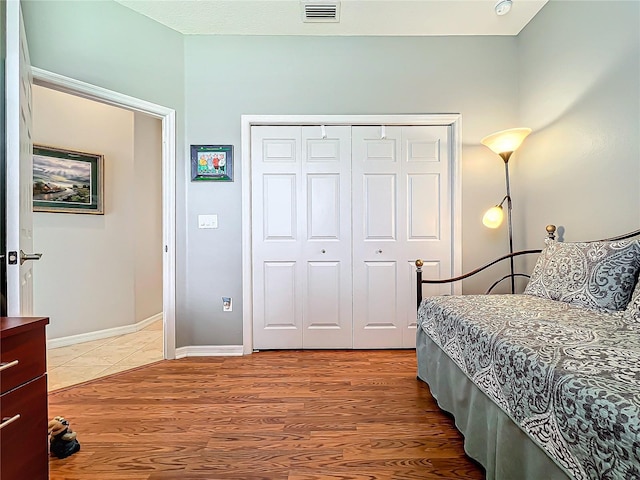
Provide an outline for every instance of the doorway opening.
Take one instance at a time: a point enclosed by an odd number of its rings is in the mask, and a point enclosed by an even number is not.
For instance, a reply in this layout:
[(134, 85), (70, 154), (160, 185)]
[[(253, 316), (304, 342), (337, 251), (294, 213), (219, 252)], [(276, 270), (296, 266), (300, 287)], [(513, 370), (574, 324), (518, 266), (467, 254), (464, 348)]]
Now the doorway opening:
[[(33, 241), (35, 250), (47, 253), (33, 268), (33, 305), (35, 314), (49, 317), (48, 336), (48, 386), (54, 390), (163, 359), (162, 284), (162, 196), (161, 188), (162, 130), (161, 121), (147, 115), (35, 85), (32, 89), (33, 120), (32, 125), (34, 181)], [(86, 154), (98, 156), (96, 180), (85, 186), (83, 174), (90, 167)], [(97, 198), (102, 214), (91, 214), (79, 208), (86, 208), (86, 198)]]
[[(142, 122), (155, 122), (159, 130), (158, 135), (159, 144), (157, 148), (161, 158), (158, 168), (160, 200), (161, 210), (159, 217), (161, 237), (157, 243), (161, 260), (159, 270), (161, 277), (161, 313), (144, 317), (144, 321), (126, 330), (103, 329), (97, 334), (97, 338), (80, 338), (80, 340), (107, 340), (115, 335), (127, 333), (162, 330), (161, 353), (158, 359), (175, 359), (175, 174), (175, 111), (168, 108), (39, 69), (33, 68), (34, 85), (84, 99), (122, 109)], [(57, 344), (54, 340), (52, 345), (60, 347), (75, 341), (72, 335)], [(131, 223), (130, 231), (123, 231), (122, 235), (135, 235), (135, 223)], [(66, 260), (70, 262), (81, 262), (82, 259), (72, 257)], [(136, 343), (132, 337), (130, 343)]]

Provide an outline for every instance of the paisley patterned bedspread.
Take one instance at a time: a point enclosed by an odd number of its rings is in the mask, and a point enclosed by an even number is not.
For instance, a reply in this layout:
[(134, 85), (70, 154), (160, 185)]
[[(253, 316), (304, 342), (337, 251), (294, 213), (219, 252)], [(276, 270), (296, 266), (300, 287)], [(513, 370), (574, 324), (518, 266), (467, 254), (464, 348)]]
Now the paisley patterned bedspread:
[(432, 297), (423, 301), (418, 314), (418, 324), (448, 355), (474, 383), (500, 407), (571, 476), (577, 479), (640, 479), (640, 324), (620, 313), (602, 313), (562, 302), (526, 295), (465, 295)]

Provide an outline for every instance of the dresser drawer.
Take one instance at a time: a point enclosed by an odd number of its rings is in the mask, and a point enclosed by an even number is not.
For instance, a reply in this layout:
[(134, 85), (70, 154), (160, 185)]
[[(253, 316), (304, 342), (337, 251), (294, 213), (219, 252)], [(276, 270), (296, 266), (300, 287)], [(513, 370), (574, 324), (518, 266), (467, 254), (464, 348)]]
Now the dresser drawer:
[[(0, 419), (7, 424), (0, 431), (0, 445), (2, 460), (0, 464), (0, 480), (46, 480), (48, 475), (47, 386), (45, 374), (38, 378), (20, 387), (0, 396)], [(7, 422), (18, 415), (21, 416), (12, 422)]]
[(0, 394), (9, 391), (30, 380), (44, 374), (46, 369), (46, 342), (44, 332), (44, 326), (23, 331), (17, 334), (2, 338), (0, 353)]

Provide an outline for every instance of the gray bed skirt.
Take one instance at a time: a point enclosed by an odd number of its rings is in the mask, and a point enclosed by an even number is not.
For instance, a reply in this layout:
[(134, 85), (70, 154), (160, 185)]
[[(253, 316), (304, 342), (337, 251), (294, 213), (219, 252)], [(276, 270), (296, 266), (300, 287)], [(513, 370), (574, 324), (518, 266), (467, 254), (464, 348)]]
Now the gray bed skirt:
[(464, 445), (466, 453), (485, 467), (487, 480), (566, 480), (571, 478), (497, 406), (467, 378), (452, 360), (426, 335), (422, 329), (418, 327), (417, 340), (418, 377), (429, 385), (430, 391), (440, 407), (454, 416), (457, 428), (464, 436)]

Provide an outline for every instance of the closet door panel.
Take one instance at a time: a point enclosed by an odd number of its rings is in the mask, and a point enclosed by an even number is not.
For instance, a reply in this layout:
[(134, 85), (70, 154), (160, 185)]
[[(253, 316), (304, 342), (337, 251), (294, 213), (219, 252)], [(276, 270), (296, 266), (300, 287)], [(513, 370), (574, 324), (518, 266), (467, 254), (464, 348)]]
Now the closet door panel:
[[(353, 182), (354, 342), (354, 348), (405, 348), (415, 346), (416, 313), (415, 302), (415, 259), (422, 258), (431, 270), (437, 265), (438, 274), (451, 272), (451, 243), (449, 135), (448, 127), (441, 126), (411, 127), (378, 127), (352, 127), (353, 146), (352, 173)], [(445, 293), (445, 287), (437, 289), (436, 293)], [(432, 290), (425, 290), (425, 294), (434, 294)]]
[(401, 161), (402, 127), (352, 127), (352, 140), (353, 216), (354, 220), (353, 239), (353, 280), (354, 348), (402, 348), (403, 333), (399, 313), (403, 306), (399, 306), (397, 260), (401, 253), (402, 219), (400, 215)]
[(300, 184), (302, 174), (301, 163), (301, 127), (264, 127), (252, 127), (251, 137), (252, 161), (252, 225), (253, 269), (253, 325), (254, 349), (302, 348), (303, 324), (302, 320), (305, 264), (301, 259), (304, 236), (303, 215), (299, 208), (303, 200)]
[(352, 276), (351, 253), (351, 134), (349, 126), (304, 126), (302, 130), (302, 173), (305, 179), (305, 189), (306, 233), (303, 248), (303, 257), (306, 264), (303, 316), (303, 348), (352, 348), (352, 315), (351, 294)]
[(350, 127), (265, 126), (252, 128), (252, 177), (253, 307), (254, 345), (255, 349), (296, 348), (352, 348), (351, 288), (352, 282), (351, 264)]

